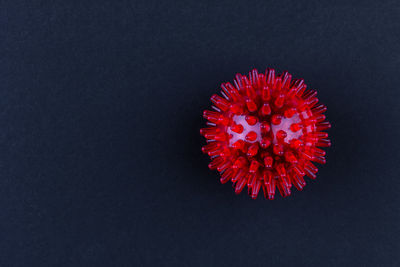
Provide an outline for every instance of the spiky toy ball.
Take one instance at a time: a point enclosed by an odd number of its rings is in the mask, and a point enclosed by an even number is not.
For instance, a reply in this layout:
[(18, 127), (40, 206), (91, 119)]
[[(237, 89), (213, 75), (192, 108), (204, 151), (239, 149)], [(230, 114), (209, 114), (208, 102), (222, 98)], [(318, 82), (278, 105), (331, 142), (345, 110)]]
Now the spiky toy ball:
[(262, 187), (265, 198), (274, 199), (276, 187), (284, 198), (291, 194), (292, 184), (300, 191), (306, 184), (303, 177), (306, 175), (312, 179), (316, 179), (317, 168), (312, 162), (325, 164), (325, 151), (317, 147), (329, 147), (331, 143), (325, 130), (331, 127), (330, 123), (325, 121), (324, 113), (327, 108), (322, 104), (318, 104), (317, 92), (313, 90), (307, 90), (303, 79), (292, 80), (292, 75), (287, 72), (277, 75), (274, 69), (267, 69), (265, 73), (259, 73), (255, 70), (251, 71), (248, 77), (237, 74), (233, 86), (230, 82), (221, 84), (222, 89), (221, 93), (223, 97), (214, 94), (211, 98), (213, 111), (209, 110), (204, 111), (203, 116), (208, 120), (207, 127), (199, 131), (207, 140), (207, 144), (201, 149), (211, 157), (210, 169), (217, 169), (221, 175), (220, 183), (225, 183), (231, 180), (238, 195), (247, 184), (249, 195), (255, 199)]

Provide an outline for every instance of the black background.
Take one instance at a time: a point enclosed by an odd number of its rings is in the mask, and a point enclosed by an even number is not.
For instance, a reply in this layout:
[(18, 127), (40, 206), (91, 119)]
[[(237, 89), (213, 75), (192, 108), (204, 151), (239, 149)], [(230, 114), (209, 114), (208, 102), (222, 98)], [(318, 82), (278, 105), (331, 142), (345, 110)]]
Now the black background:
[[(307, 1), (190, 1), (0, 1), (0, 235), (0, 266), (296, 266), (400, 266), (399, 163), (400, 5), (398, 1), (337, 2)], [(295, 191), (289, 198), (267, 201), (260, 196), (254, 202), (245, 192), (236, 197), (230, 184), (220, 185), (217, 173), (207, 170), (208, 158), (199, 151), (203, 141), (198, 130), (203, 126), (202, 111), (210, 106), (209, 96), (219, 91), (220, 82), (232, 81), (237, 72), (245, 74), (254, 67), (262, 71), (269, 67), (291, 72), (294, 77), (305, 79), (309, 87), (318, 90), (320, 102), (328, 106), (327, 116), (333, 127), (329, 132), (333, 145), (328, 151), (327, 164), (320, 167), (317, 180), (309, 181), (303, 192)]]

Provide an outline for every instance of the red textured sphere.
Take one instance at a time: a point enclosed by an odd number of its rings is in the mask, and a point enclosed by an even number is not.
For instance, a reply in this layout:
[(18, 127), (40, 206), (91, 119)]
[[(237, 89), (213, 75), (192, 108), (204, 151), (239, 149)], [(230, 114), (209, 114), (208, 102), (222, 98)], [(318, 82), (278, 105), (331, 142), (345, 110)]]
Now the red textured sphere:
[(277, 187), (283, 197), (291, 195), (292, 185), (301, 191), (305, 185), (304, 176), (306, 175), (312, 179), (316, 179), (317, 168), (312, 162), (325, 164), (325, 152), (318, 147), (329, 147), (331, 143), (325, 131), (332, 126), (325, 119), (326, 106), (318, 103), (316, 91), (307, 89), (303, 79), (294, 80), (288, 72), (277, 75), (274, 69), (267, 69), (265, 73), (260, 73), (256, 70), (251, 71), (247, 77), (237, 73), (234, 85), (230, 83), (222, 83), (221, 96), (215, 95), (211, 97), (213, 111), (205, 109), (203, 116), (208, 120), (207, 127), (199, 131), (207, 140), (207, 144), (201, 149), (211, 157), (210, 169), (220, 171), (222, 184), (232, 180), (235, 193), (239, 194), (247, 184), (249, 195), (255, 199), (262, 187), (265, 198), (274, 199)]

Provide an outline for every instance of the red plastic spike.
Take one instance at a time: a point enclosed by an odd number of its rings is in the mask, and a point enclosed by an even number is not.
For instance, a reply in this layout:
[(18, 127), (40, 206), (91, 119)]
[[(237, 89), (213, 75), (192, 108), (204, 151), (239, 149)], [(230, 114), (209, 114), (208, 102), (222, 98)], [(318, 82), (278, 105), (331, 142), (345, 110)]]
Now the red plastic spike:
[(318, 103), (317, 92), (313, 90), (309, 90), (302, 79), (296, 81), (287, 71), (279, 75), (272, 69), (267, 69), (265, 73), (260, 73), (256, 70), (252, 70), (247, 77), (238, 73), (233, 83), (222, 83), (221, 96), (214, 95), (210, 98), (214, 105), (211, 110), (204, 111), (203, 115), (208, 121), (208, 127), (200, 130), (201, 134), (209, 141), (201, 150), (212, 158), (208, 168), (218, 170), (221, 175), (221, 183), (232, 181), (237, 195), (247, 185), (249, 194), (254, 200), (262, 188), (265, 198), (274, 199), (277, 190), (284, 197), (289, 196), (292, 189), (302, 190), (306, 184), (303, 177), (306, 175), (312, 179), (316, 179), (317, 167), (311, 162), (325, 164), (325, 151), (317, 147), (329, 147), (331, 143), (326, 132), (332, 126), (325, 119), (326, 106)]

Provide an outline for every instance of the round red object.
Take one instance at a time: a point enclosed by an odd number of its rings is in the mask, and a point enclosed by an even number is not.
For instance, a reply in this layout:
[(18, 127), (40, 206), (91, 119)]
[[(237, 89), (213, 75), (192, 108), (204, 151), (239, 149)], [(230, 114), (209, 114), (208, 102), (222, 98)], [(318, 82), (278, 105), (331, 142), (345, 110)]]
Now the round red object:
[(201, 150), (212, 158), (208, 168), (218, 170), (221, 175), (221, 183), (232, 181), (237, 195), (247, 184), (249, 196), (256, 199), (261, 187), (267, 199), (274, 199), (276, 187), (284, 198), (291, 194), (292, 185), (301, 191), (305, 185), (304, 176), (315, 179), (318, 170), (312, 162), (325, 164), (325, 152), (318, 147), (329, 147), (331, 143), (325, 131), (332, 126), (325, 119), (323, 113), (327, 110), (323, 104), (319, 104), (316, 91), (307, 89), (303, 79), (292, 80), (292, 75), (287, 72), (277, 75), (274, 69), (267, 69), (265, 74), (252, 70), (247, 77), (237, 73), (233, 86), (230, 82), (222, 84), (221, 96), (214, 95), (210, 98), (213, 103), (212, 110), (205, 110), (203, 116), (208, 120), (207, 127), (199, 131), (207, 139), (207, 143)]

